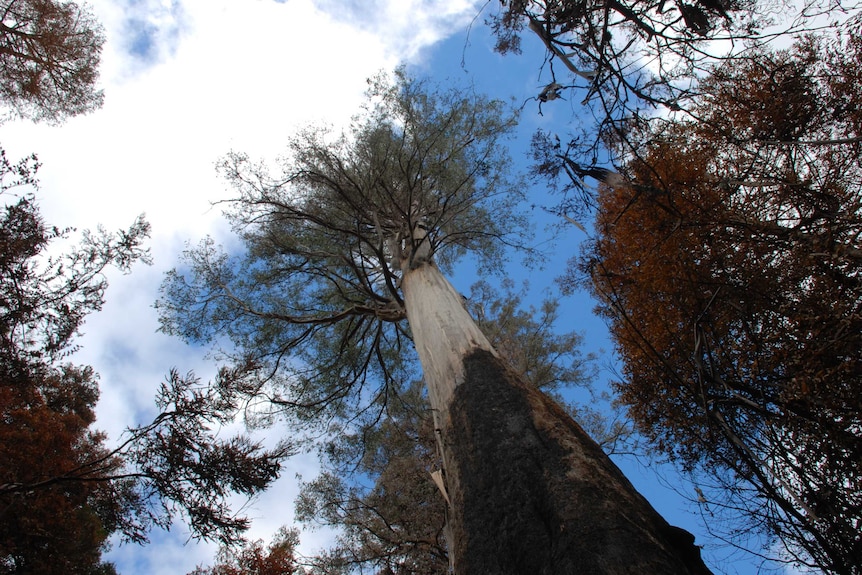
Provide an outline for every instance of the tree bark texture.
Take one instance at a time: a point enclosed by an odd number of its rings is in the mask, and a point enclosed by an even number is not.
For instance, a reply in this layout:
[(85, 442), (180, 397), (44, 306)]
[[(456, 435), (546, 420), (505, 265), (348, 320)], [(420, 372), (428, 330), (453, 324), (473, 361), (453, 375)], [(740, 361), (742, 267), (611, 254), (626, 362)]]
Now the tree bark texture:
[(464, 357), (464, 381), (456, 389), (445, 420), (447, 427), (441, 432), (445, 457), (455, 561), (455, 572), (461, 575), (485, 573), (508, 574), (709, 574), (691, 534), (668, 524), (635, 489), (599, 447), (567, 413), (541, 392), (527, 385), (498, 358), (483, 350), (475, 350)]
[(409, 269), (402, 278), (402, 289), (408, 321), (423, 371), (423, 375), (429, 392), (429, 400), (436, 417), (445, 413), (456, 387), (463, 381), (463, 356), (475, 349), (482, 349), (496, 355), (490, 343), (465, 308), (463, 298), (432, 262), (428, 261)]
[(527, 385), (497, 355), (465, 309), (459, 294), (431, 262), (405, 272), (402, 283), (407, 314), (428, 387), (440, 447), (449, 502), (449, 551), (456, 575), (520, 574), (639, 575), (648, 574), (710, 575), (691, 534), (668, 524), (636, 490), (601, 449), (565, 411), (539, 391)]

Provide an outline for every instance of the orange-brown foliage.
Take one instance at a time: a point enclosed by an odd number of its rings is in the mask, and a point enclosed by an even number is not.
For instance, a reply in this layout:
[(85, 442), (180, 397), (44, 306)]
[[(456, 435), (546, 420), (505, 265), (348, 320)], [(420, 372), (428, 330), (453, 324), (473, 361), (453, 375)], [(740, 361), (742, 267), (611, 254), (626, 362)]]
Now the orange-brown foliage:
[(862, 253), (858, 244), (862, 226), (862, 124), (856, 105), (862, 43), (853, 36), (834, 42), (808, 40), (786, 53), (766, 54), (719, 70), (705, 85), (706, 97), (694, 114), (698, 121), (674, 122), (650, 135), (646, 153), (628, 164), (631, 185), (600, 190), (597, 239), (582, 259), (618, 346), (624, 367), (619, 392), (635, 419), (659, 449), (694, 467), (731, 471), (735, 481), (747, 482), (760, 495), (742, 506), (794, 549), (828, 571), (843, 572), (862, 561), (862, 388)]

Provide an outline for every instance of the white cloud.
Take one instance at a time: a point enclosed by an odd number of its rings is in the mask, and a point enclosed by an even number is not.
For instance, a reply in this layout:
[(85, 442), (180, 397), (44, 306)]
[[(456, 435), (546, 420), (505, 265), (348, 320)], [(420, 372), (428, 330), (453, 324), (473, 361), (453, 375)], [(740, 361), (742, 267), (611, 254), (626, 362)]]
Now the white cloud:
[(340, 21), (349, 22), (383, 39), (389, 49), (395, 52), (401, 60), (412, 60), (419, 56), (422, 49), (431, 45), (454, 30), (467, 24), (479, 11), (481, 4), (473, 0), (404, 0), (400, 1), (384, 0), (320, 0), (318, 4), (322, 10)]
[(114, 14), (120, 20), (112, 23), (114, 29), (120, 31), (117, 35), (118, 41), (116, 47), (123, 51), (131, 60), (143, 67), (161, 61), (174, 54), (182, 38), (188, 30), (187, 14), (182, 3), (178, 0), (121, 0), (114, 5), (117, 9)]
[[(152, 248), (155, 264), (151, 267), (137, 266), (130, 275), (112, 274), (105, 308), (88, 319), (76, 361), (91, 364), (102, 377), (97, 426), (116, 438), (124, 427), (141, 423), (152, 416), (154, 390), (171, 367), (211, 378), (215, 367), (204, 359), (204, 351), (188, 348), (182, 342), (156, 333), (157, 323), (152, 305), (163, 273), (173, 265), (186, 240), (196, 243), (204, 234), (226, 235), (219, 209), (209, 204), (229, 194), (214, 172), (215, 160), (233, 148), (257, 157), (276, 157), (295, 128), (312, 121), (340, 125), (357, 111), (369, 76), (409, 58), (418, 58), (423, 48), (464, 26), (475, 13), (470, 1), (375, 1), (373, 10), (364, 2), (323, 1), (321, 10), (310, 0), (90, 0), (92, 8), (105, 27), (108, 40), (103, 55), (102, 80), (106, 94), (105, 108), (56, 128), (19, 122), (3, 125), (2, 143), (12, 159), (36, 151), (42, 161), (40, 201), (48, 224), (91, 229), (102, 223), (109, 231), (127, 227), (143, 211), (153, 226)], [(183, 573), (212, 558), (213, 546), (184, 545), (189, 534), (181, 524), (168, 534), (155, 533), (149, 547), (120, 546), (110, 554), (122, 573)], [(249, 508), (256, 521), (251, 536), (268, 539), (276, 528), (291, 521), (297, 471), (309, 478), (316, 474), (313, 456), (294, 457), (278, 485)], [(304, 535), (303, 551), (320, 548), (330, 535), (322, 531)]]

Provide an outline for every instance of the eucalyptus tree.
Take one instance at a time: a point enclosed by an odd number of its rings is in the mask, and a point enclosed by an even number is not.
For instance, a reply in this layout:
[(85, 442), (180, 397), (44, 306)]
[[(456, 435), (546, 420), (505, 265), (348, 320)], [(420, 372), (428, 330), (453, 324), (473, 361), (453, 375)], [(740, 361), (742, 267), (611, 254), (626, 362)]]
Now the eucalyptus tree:
[(246, 250), (231, 258), (210, 239), (185, 253), (185, 267), (168, 274), (159, 303), (164, 330), (195, 342), (221, 342), (224, 353), (247, 375), (222, 393), (246, 398), (250, 418), (265, 422), (281, 412), (300, 424), (369, 426), (385, 415), (388, 403), (417, 377), (414, 359), (418, 354), (431, 410), (441, 469), (434, 472), (447, 512), (447, 551), (457, 573), (555, 573), (580, 571), (598, 573), (708, 573), (690, 534), (667, 524), (561, 407), (525, 382), (500, 357), (465, 308), (464, 300), (443, 275), (469, 252), (480, 269), (502, 266), (506, 248), (522, 246), (527, 222), (518, 207), (524, 196), (523, 182), (513, 176), (504, 141), (517, 119), (503, 104), (460, 89), (439, 90), (399, 73), (394, 83), (381, 76), (371, 83), (367, 107), (344, 134), (309, 128), (292, 137), (278, 176), (234, 152), (220, 166), (236, 193), (227, 213)]

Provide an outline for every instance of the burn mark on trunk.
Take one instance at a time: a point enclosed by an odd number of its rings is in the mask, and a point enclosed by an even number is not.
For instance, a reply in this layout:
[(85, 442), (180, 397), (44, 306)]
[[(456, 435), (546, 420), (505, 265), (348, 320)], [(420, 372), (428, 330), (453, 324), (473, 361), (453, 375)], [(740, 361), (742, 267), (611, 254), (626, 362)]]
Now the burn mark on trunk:
[(703, 575), (709, 574), (692, 539), (678, 537), (680, 529), (670, 526), (635, 489), (597, 445), (555, 402), (525, 384), (492, 353), (476, 349), (465, 358), (465, 382), (456, 388), (444, 427), (446, 459), (454, 468), (447, 470), (447, 482), (452, 503), (455, 568), (457, 575), (490, 574), (672, 574)]

